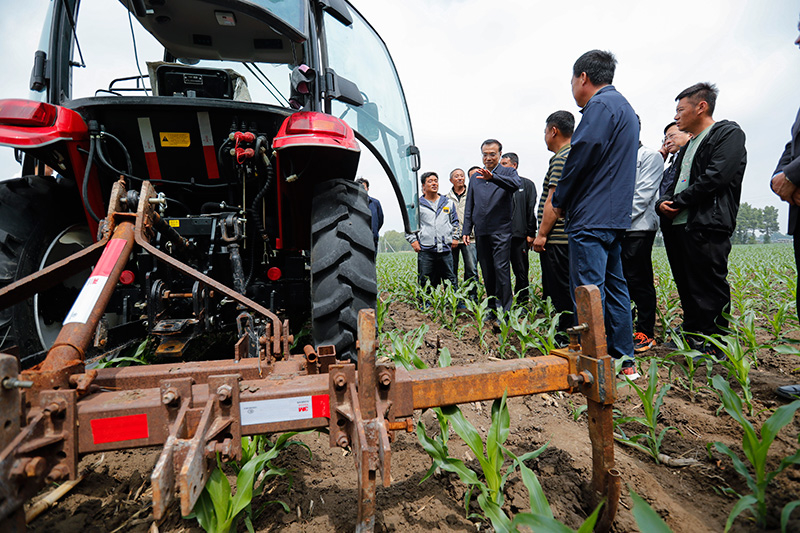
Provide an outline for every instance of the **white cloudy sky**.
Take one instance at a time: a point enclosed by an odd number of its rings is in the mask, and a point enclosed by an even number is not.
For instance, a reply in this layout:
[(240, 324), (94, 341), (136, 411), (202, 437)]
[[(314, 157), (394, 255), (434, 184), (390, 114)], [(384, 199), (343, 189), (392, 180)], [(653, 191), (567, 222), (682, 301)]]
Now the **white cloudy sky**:
[[(453, 168), (480, 164), (479, 144), (490, 136), (502, 141), (505, 151), (516, 151), (521, 158), (520, 172), (539, 186), (550, 156), (541, 140), (545, 117), (560, 108), (578, 114), (568, 86), (573, 62), (581, 53), (594, 48), (612, 50), (619, 61), (614, 85), (626, 96), (642, 119), (642, 143), (655, 148), (660, 145), (663, 127), (674, 117), (674, 98), (682, 89), (699, 81), (712, 81), (721, 89), (714, 118), (738, 121), (747, 135), (748, 163), (742, 200), (758, 207), (780, 204), (768, 189), (768, 180), (786, 141), (800, 102), (800, 51), (792, 44), (796, 37), (800, 5), (790, 0), (676, 0), (669, 2), (622, 0), (555, 2), (528, 0), (405, 0), (401, 3), (382, 0), (353, 0), (354, 4), (382, 36), (395, 60), (408, 102), (416, 140), (422, 154), (422, 171), (433, 170), (444, 176)], [(0, 40), (2, 44), (0, 97), (26, 97), (33, 54), (38, 47), (42, 18), (50, 0), (2, 1), (0, 9)], [(107, 19), (82, 28), (81, 44), (88, 63), (104, 61), (105, 43), (120, 41), (128, 52), (119, 64), (128, 75), (136, 74), (127, 26), (113, 27)], [(385, 229), (401, 229), (399, 210), (384, 181), (368, 174), (388, 216)], [(0, 177), (18, 176), (18, 168), (8, 149), (0, 149)], [(120, 13), (117, 0), (84, 0), (84, 8)], [(785, 209), (781, 209), (781, 229), (785, 230)]]

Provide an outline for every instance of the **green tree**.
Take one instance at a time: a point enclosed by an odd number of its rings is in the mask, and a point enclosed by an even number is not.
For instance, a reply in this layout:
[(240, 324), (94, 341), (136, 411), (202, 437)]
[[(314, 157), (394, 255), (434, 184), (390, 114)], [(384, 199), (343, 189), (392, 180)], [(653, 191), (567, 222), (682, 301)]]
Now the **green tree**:
[(380, 236), (378, 248), (380, 252), (392, 252), (411, 251), (412, 249), (409, 243), (406, 241), (404, 233), (392, 230), (390, 230), (385, 232), (382, 236)]
[(778, 216), (778, 210), (775, 206), (767, 205), (762, 210), (762, 224), (761, 229), (764, 233), (763, 240), (765, 244), (771, 242), (771, 233), (779, 231)]

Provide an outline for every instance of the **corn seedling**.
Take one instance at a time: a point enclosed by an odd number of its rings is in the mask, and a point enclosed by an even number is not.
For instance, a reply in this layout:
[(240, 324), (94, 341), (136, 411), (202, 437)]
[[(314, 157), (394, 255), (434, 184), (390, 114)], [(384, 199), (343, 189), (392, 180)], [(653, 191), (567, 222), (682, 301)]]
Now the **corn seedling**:
[(465, 303), (469, 312), (474, 316), (474, 326), (479, 337), (480, 348), (484, 350), (487, 348), (485, 337), (484, 323), (490, 318), (489, 300), (485, 298), (476, 301), (476, 300), (467, 299)]
[[(671, 387), (669, 382), (658, 389), (658, 365), (652, 360), (648, 372), (648, 385), (646, 389), (642, 389), (633, 381), (626, 378), (627, 383), (632, 386), (642, 402), (642, 408), (645, 416), (639, 417), (621, 417), (614, 422), (619, 434), (616, 439), (649, 455), (658, 463), (662, 462), (664, 457), (660, 450), (661, 445), (668, 430), (677, 428), (672, 426), (666, 427), (659, 434), (657, 421), (664, 398)], [(647, 432), (627, 437), (620, 426), (629, 422), (637, 422), (647, 427)]]
[(136, 346), (136, 349), (131, 352), (131, 346), (122, 351), (122, 355), (108, 358), (104, 357), (98, 362), (96, 368), (123, 367), (151, 364), (155, 360), (153, 347), (153, 341), (148, 337)]
[(783, 340), (784, 334), (788, 332), (787, 322), (793, 314), (791, 302), (787, 301), (782, 301), (777, 304), (777, 308), (773, 314), (767, 319), (768, 329), (775, 341)]
[(242, 438), (242, 461), (232, 464), (237, 473), (235, 495), (223, 470), (223, 466), (217, 457), (217, 468), (213, 470), (191, 514), (184, 518), (195, 518), (203, 529), (209, 533), (227, 533), (234, 530), (239, 519), (244, 516), (248, 531), (253, 531), (252, 520), (258, 517), (267, 505), (274, 503), (281, 505), (288, 513), (289, 507), (283, 502), (276, 500), (265, 502), (255, 513), (252, 508), (252, 500), (259, 497), (263, 492), (265, 484), (271, 478), (285, 475), (288, 470), (275, 468), (270, 462), (283, 450), (291, 444), (298, 444), (308, 448), (304, 443), (288, 440), (298, 432), (288, 432), (279, 436), (273, 445), (263, 435), (252, 439), (248, 437)]
[(502, 312), (498, 317), (498, 321), (499, 335), (498, 340), (499, 342), (497, 350), (499, 357), (504, 359), (510, 347), (513, 349), (511, 342), (514, 335), (511, 334), (515, 332), (514, 327), (514, 322), (518, 322), (518, 316), (526, 310), (522, 308), (517, 308), (506, 312)]
[[(682, 358), (682, 362), (686, 365), (677, 365), (684, 373), (686, 377), (685, 383), (682, 379), (677, 378), (678, 382), (689, 392), (691, 402), (694, 403), (696, 395), (697, 389), (694, 379), (696, 373), (703, 361), (708, 360), (709, 356), (698, 351), (690, 346), (686, 339), (679, 335), (673, 335), (672, 338), (676, 345), (682, 348), (672, 352), (667, 356), (670, 358)], [(670, 380), (673, 367), (675, 366), (670, 366), (669, 374)]]
[(733, 377), (742, 389), (743, 398), (748, 410), (748, 414), (752, 416), (753, 412), (753, 399), (749, 374), (754, 361), (751, 355), (753, 350), (749, 348), (745, 349), (740, 343), (736, 337), (730, 336), (716, 336), (712, 337), (700, 334), (698, 335), (715, 346), (723, 353), (724, 358), (714, 360), (728, 370), (728, 378)]
[(424, 342), (424, 336), (430, 328), (424, 323), (422, 326), (406, 333), (396, 330), (386, 332), (391, 344), (392, 351), (388, 356), (396, 363), (407, 369), (418, 368), (427, 368), (427, 365), (419, 357), (417, 353)]
[(739, 497), (726, 522), (725, 531), (727, 533), (734, 521), (743, 511), (748, 510), (754, 518), (758, 527), (765, 528), (767, 524), (766, 491), (770, 482), (788, 466), (800, 463), (800, 449), (793, 455), (782, 459), (777, 469), (767, 472), (768, 453), (769, 448), (782, 428), (791, 422), (800, 405), (800, 400), (781, 406), (762, 424), (760, 438), (753, 426), (743, 413), (741, 399), (731, 389), (727, 381), (721, 375), (715, 375), (712, 381), (713, 386), (719, 393), (725, 410), (743, 429), (742, 450), (750, 465), (749, 469), (736, 453), (720, 442), (713, 443), (714, 448), (731, 459), (735, 470), (744, 478), (751, 494), (741, 495), (730, 489), (725, 490)]
[[(469, 487), (465, 501), (465, 510), (469, 514), (469, 506), (473, 494), (477, 493), (476, 500), (484, 515), (469, 515), (489, 520), (496, 532), (514, 532), (514, 526), (502, 508), (504, 500), (504, 485), (509, 475), (527, 460), (535, 458), (544, 451), (546, 445), (530, 453), (517, 457), (503, 447), (510, 431), (510, 418), (505, 394), (502, 399), (493, 401), (491, 417), (492, 421), (484, 444), (477, 430), (464, 416), (457, 406), (441, 407), (442, 415), (446, 417), (454, 431), (464, 440), (481, 466), (482, 480), (476, 472), (465, 465), (463, 461), (449, 456), (447, 449), (436, 440), (427, 436), (422, 422), (417, 423), (417, 436), (424, 450), (432, 457), (434, 464), (443, 470), (454, 473)], [(538, 484), (536, 477), (528, 475), (529, 470), (526, 466), (527, 472), (521, 469), (523, 482), (531, 493), (532, 483)], [(511, 458), (512, 462), (503, 474), (503, 468), (506, 458)], [(552, 514), (548, 507), (539, 511)]]

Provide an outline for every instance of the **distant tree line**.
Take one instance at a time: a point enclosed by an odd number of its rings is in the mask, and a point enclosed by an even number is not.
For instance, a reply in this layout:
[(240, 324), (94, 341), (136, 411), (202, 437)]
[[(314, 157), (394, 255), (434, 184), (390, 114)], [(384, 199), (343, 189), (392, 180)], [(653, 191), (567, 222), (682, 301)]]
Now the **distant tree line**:
[(779, 231), (778, 214), (778, 209), (770, 205), (760, 208), (753, 207), (745, 201), (740, 206), (737, 218), (737, 224), (736, 229), (731, 239), (733, 244), (754, 244), (758, 241), (757, 234), (761, 234), (763, 243), (770, 243), (772, 234)]
[(378, 246), (378, 251), (384, 253), (389, 253), (405, 251), (412, 251), (412, 248), (405, 238), (405, 234), (401, 232), (390, 230), (380, 236)]

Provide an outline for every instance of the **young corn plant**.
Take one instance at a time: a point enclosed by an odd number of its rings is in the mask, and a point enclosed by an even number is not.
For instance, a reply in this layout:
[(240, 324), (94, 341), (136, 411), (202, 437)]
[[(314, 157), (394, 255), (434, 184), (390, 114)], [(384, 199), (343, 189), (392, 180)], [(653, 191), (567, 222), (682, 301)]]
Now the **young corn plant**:
[[(657, 463), (664, 462), (666, 457), (660, 451), (661, 445), (666, 434), (671, 429), (678, 430), (673, 426), (666, 427), (659, 434), (657, 421), (664, 398), (671, 386), (668, 382), (658, 390), (658, 365), (652, 360), (648, 372), (648, 381), (646, 389), (642, 389), (633, 381), (626, 378), (627, 383), (632, 386), (642, 402), (642, 408), (645, 416), (637, 417), (633, 416), (618, 418), (615, 422), (616, 428), (619, 432), (619, 436), (615, 435), (616, 439), (651, 456)], [(647, 427), (647, 432), (627, 437), (620, 425), (629, 422), (637, 422)]]
[[(704, 360), (707, 360), (709, 356), (698, 351), (690, 346), (687, 340), (681, 336), (677, 335), (672, 335), (673, 340), (680, 349), (670, 353), (668, 357), (673, 358), (682, 359), (682, 364), (675, 365), (685, 373), (686, 381), (676, 378), (679, 383), (686, 389), (689, 394), (691, 403), (695, 403), (697, 388), (694, 378)], [(670, 366), (670, 380), (672, 371), (676, 366)]]
[(794, 312), (792, 308), (792, 302), (788, 301), (782, 301), (777, 304), (777, 308), (773, 314), (767, 319), (768, 330), (773, 337), (775, 341), (780, 341), (784, 340), (784, 336), (789, 330), (787, 322), (793, 316)]
[(499, 335), (498, 340), (499, 342), (497, 350), (499, 358), (505, 358), (509, 349), (514, 350), (512, 343), (515, 331), (514, 325), (518, 320), (519, 315), (526, 311), (522, 308), (518, 308), (502, 313), (498, 318)]
[[(491, 416), (491, 425), (484, 443), (475, 427), (467, 420), (457, 406), (451, 406), (440, 408), (452, 428), (466, 443), (480, 464), (482, 477), (476, 472), (465, 465), (463, 461), (450, 456), (446, 448), (441, 446), (437, 440), (429, 438), (421, 421), (417, 425), (417, 436), (424, 450), (431, 456), (435, 466), (449, 472), (455, 473), (461, 481), (469, 486), (465, 502), (465, 510), (470, 518), (475, 517), (489, 520), (495, 531), (502, 533), (516, 531), (511, 520), (502, 508), (504, 501), (504, 486), (510, 474), (525, 461), (536, 457), (544, 451), (546, 445), (534, 451), (519, 457), (515, 456), (503, 446), (510, 432), (510, 418), (505, 393), (503, 398), (493, 402)], [(477, 494), (476, 500), (484, 515), (469, 514), (469, 508), (473, 493)], [(538, 485), (538, 480), (523, 471), (522, 478), (530, 493), (532, 478)], [(507, 458), (513, 460), (504, 473), (503, 468)]]
[(424, 342), (424, 336), (428, 331), (429, 327), (425, 324), (415, 329), (405, 333), (398, 330), (393, 330), (386, 333), (391, 344), (392, 351), (387, 355), (391, 360), (407, 369), (418, 368), (427, 368), (427, 365), (419, 357), (417, 353)]
[[(726, 490), (739, 497), (726, 522), (725, 531), (727, 533), (736, 518), (745, 510), (749, 511), (755, 520), (757, 526), (764, 529), (767, 525), (766, 491), (770, 482), (788, 466), (800, 463), (800, 449), (793, 455), (782, 459), (776, 470), (767, 471), (768, 455), (769, 448), (782, 428), (791, 422), (795, 413), (800, 407), (800, 400), (779, 407), (763, 424), (759, 435), (743, 413), (741, 399), (731, 389), (727, 381), (721, 375), (715, 375), (712, 381), (713, 386), (719, 393), (725, 410), (743, 429), (742, 450), (749, 464), (749, 468), (738, 455), (721, 442), (713, 443), (714, 448), (731, 459), (735, 470), (744, 478), (751, 494), (741, 495), (730, 489)], [(786, 513), (786, 522), (794, 505)]]
[(474, 316), (474, 326), (479, 337), (480, 346), (482, 350), (486, 350), (487, 346), (485, 338), (485, 333), (484, 324), (490, 315), (489, 300), (485, 298), (477, 300), (467, 299), (465, 302), (468, 312)]
[(724, 312), (723, 311), (722, 316), (729, 321), (730, 326), (727, 328), (729, 332), (736, 337), (740, 344), (742, 344), (750, 354), (754, 366), (758, 369), (757, 350), (768, 346), (758, 341), (756, 336), (755, 311), (749, 310), (737, 318)]
[(744, 401), (748, 409), (748, 414), (752, 417), (753, 411), (753, 398), (749, 374), (754, 360), (752, 355), (753, 349), (749, 348), (744, 348), (737, 338), (733, 336), (716, 336), (712, 337), (700, 334), (698, 335), (715, 346), (725, 355), (722, 359), (713, 359), (727, 370), (729, 380), (731, 377), (741, 386)]
[(284, 476), (289, 470), (276, 468), (271, 463), (287, 446), (295, 444), (308, 448), (304, 443), (289, 440), (298, 432), (287, 432), (279, 436), (274, 444), (268, 441), (265, 436), (259, 436), (252, 439), (248, 437), (242, 438), (242, 461), (232, 464), (237, 474), (235, 495), (224, 472), (222, 464), (217, 457), (217, 468), (213, 470), (191, 514), (184, 518), (195, 518), (203, 529), (209, 533), (228, 533), (236, 528), (238, 522), (243, 516), (249, 532), (253, 531), (252, 521), (256, 519), (269, 504), (277, 503), (283, 507), (285, 512), (289, 512), (288, 505), (276, 499), (266, 502), (255, 512), (252, 508), (252, 501), (262, 494), (267, 481), (277, 476)]

